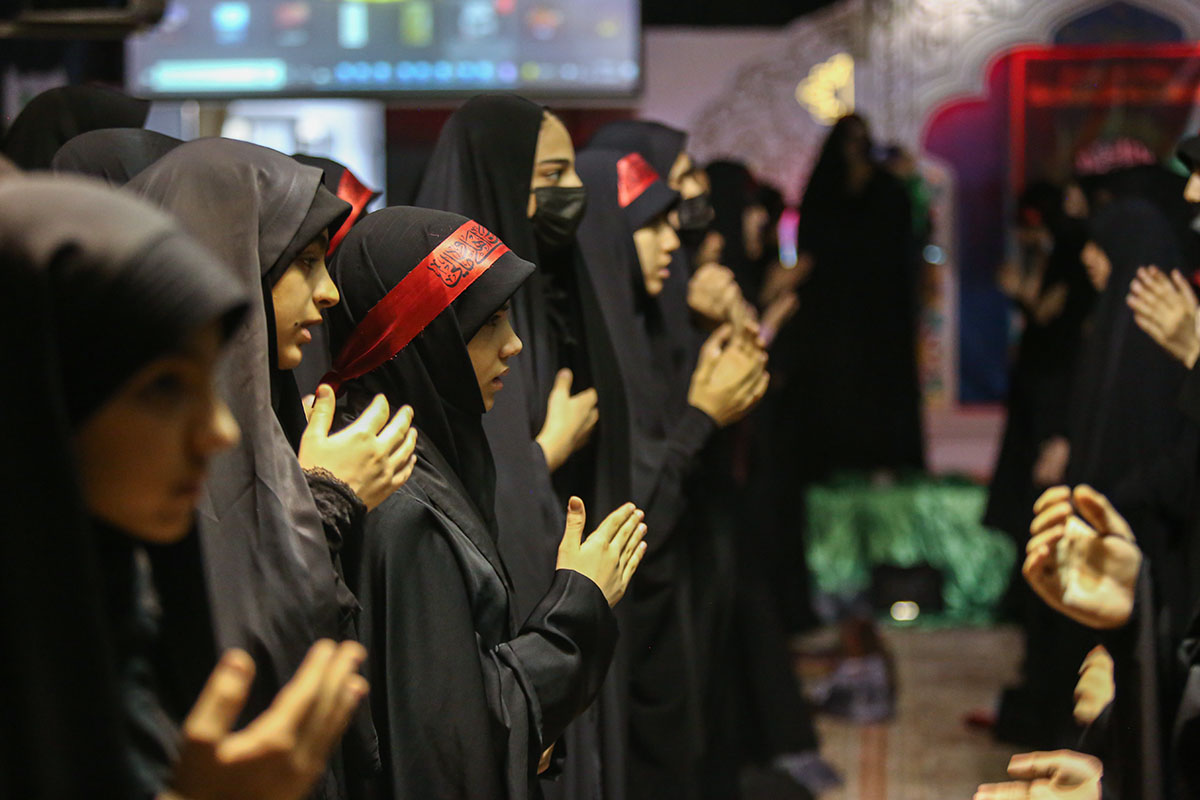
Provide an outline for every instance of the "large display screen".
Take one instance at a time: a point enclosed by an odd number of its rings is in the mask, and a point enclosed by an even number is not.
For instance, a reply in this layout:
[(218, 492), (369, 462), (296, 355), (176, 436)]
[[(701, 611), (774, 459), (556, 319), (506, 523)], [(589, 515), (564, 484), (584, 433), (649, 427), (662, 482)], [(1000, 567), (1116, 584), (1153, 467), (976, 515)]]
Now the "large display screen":
[(263, 95), (453, 95), (489, 90), (513, 90), (535, 95), (628, 96), (638, 88), (640, 64), (640, 3), (634, 0), (169, 0), (164, 18), (153, 31), (129, 38), (126, 63), (127, 88), (135, 94), (152, 97), (233, 97)]

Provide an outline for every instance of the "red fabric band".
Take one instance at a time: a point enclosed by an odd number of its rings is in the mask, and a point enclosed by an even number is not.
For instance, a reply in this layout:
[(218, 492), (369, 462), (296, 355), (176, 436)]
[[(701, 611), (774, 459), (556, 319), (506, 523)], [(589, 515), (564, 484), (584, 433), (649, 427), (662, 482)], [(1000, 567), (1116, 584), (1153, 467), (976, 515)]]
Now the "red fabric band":
[(373, 307), (353, 331), (329, 372), (322, 380), (339, 393), (344, 383), (367, 373), (389, 361), (403, 349), (468, 287), (509, 250), (495, 235), (474, 221), (468, 221), (442, 242)]
[(332, 254), (352, 227), (362, 215), (375, 193), (359, 181), (347, 168), (343, 172), (339, 181), (336, 194), (341, 199), (351, 204), (352, 208), (351, 212), (340, 228), (331, 237), (328, 254)]
[(644, 159), (639, 153), (634, 152), (623, 157), (617, 162), (618, 184), (618, 200), (620, 208), (626, 208), (645, 192), (659, 177), (655, 171)]

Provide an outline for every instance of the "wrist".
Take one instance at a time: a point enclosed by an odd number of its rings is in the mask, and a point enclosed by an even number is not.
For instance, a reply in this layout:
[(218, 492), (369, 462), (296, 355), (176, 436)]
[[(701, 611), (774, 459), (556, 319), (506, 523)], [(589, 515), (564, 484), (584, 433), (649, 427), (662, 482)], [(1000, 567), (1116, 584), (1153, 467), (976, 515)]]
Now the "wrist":
[(1183, 360), (1188, 369), (1193, 369), (1200, 356), (1200, 340), (1195, 340), (1191, 342)]
[(549, 471), (553, 473), (560, 467), (565, 459), (562, 454), (562, 449), (557, 437), (551, 433), (544, 430), (535, 439), (535, 441), (541, 449)]

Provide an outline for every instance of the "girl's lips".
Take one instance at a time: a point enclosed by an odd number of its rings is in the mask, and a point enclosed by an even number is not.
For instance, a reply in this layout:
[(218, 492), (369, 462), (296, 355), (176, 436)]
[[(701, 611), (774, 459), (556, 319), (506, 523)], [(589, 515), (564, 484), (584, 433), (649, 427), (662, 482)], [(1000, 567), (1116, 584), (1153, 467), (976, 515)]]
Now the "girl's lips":
[(306, 344), (311, 342), (313, 338), (309, 329), (302, 326), (297, 336), (302, 344)]

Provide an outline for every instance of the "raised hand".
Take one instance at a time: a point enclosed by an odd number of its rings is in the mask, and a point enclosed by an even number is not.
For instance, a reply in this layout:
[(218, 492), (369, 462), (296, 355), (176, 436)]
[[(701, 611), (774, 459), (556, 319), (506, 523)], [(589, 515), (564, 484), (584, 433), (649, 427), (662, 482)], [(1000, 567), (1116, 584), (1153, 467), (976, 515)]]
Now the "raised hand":
[(536, 439), (544, 454), (549, 471), (553, 473), (574, 453), (587, 443), (598, 421), (598, 395), (593, 387), (572, 395), (573, 373), (568, 369), (563, 369), (558, 372), (547, 403), (547, 410), (542, 429)]
[(1037, 752), (1015, 755), (1010, 761), (1008, 772), (1016, 781), (980, 785), (974, 796), (974, 800), (1101, 800), (1102, 763), (1094, 757), (1071, 751), (1061, 750), (1050, 752)]
[(313, 645), (294, 677), (284, 686), (268, 709), (240, 732), (230, 731), (247, 699), (254, 674), (254, 662), (243, 650), (228, 650), (221, 659), (184, 724), (180, 758), (171, 781), (171, 789), (159, 800), (302, 800), (325, 770), (326, 759), (346, 728), (355, 709), (367, 693), (367, 682), (356, 672), (367, 654), (359, 643), (322, 640)]
[(765, 395), (769, 382), (769, 375), (766, 371), (767, 356), (757, 339), (757, 334), (746, 329), (736, 332), (732, 325), (725, 324), (712, 334), (702, 348), (699, 361), (693, 373), (688, 398), (689, 404), (707, 414), (721, 428), (741, 420)]
[(1155, 266), (1139, 268), (1125, 300), (1134, 313), (1134, 320), (1142, 330), (1171, 355), (1191, 369), (1200, 355), (1200, 335), (1197, 330), (1197, 322), (1200, 305), (1186, 279), (1176, 270), (1168, 277)]
[(299, 461), (304, 469), (324, 469), (349, 486), (370, 510), (375, 508), (403, 485), (411, 475), (416, 463), (415, 449), (418, 431), (412, 427), (413, 413), (411, 407), (405, 405), (389, 420), (389, 406), (383, 395), (378, 395), (355, 421), (336, 434), (329, 433), (334, 418), (336, 399), (329, 386), (322, 384), (318, 389), (299, 448)]
[(1114, 664), (1112, 657), (1104, 647), (1098, 645), (1087, 654), (1079, 670), (1080, 677), (1074, 692), (1074, 718), (1081, 725), (1090, 725), (1112, 701), (1115, 695)]
[(690, 309), (695, 313), (711, 328), (723, 323), (733, 321), (735, 317), (743, 317), (745, 301), (732, 271), (726, 267), (712, 262), (699, 267), (689, 280), (687, 301)]
[(1035, 515), (1022, 571), (1031, 588), (1051, 607), (1082, 624), (1099, 629), (1115, 628), (1125, 624), (1131, 614), (1142, 555), (1126, 522), (1104, 496), (1087, 486), (1079, 486), (1073, 491), (1063, 485), (1046, 490), (1034, 506)]
[(643, 512), (629, 502), (614, 511), (586, 539), (582, 538), (586, 522), (586, 513), (583, 502), (577, 497), (572, 497), (568, 504), (565, 532), (558, 551), (557, 568), (576, 571), (592, 580), (602, 590), (611, 608), (622, 598), (645, 553), (646, 546), (643, 541), (646, 531)]

